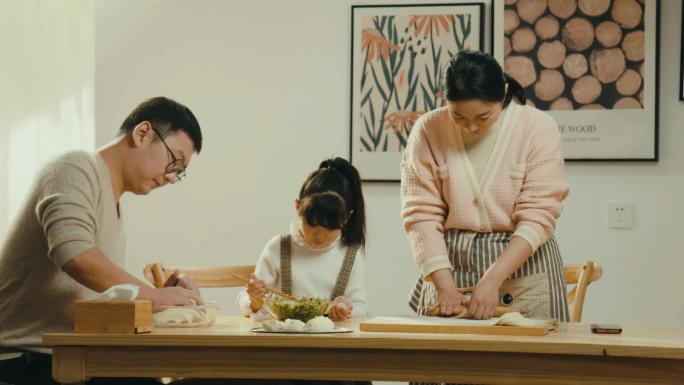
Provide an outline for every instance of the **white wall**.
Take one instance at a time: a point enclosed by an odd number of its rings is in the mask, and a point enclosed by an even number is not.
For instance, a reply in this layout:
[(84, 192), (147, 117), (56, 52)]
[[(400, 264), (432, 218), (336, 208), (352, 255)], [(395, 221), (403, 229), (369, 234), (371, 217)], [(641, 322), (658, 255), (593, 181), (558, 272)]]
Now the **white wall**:
[[(124, 203), (127, 226), (129, 271), (139, 273), (145, 263), (158, 260), (175, 264), (212, 265), (254, 263), (267, 239), (286, 230), (293, 215), (293, 201), (303, 179), (325, 157), (333, 155), (349, 156), (350, 1), (264, 1), (100, 0), (96, 7), (96, 142), (100, 146), (112, 138), (125, 115), (143, 98), (164, 94), (187, 104), (197, 114), (205, 136), (205, 148), (189, 169), (189, 177), (180, 184), (154, 192), (148, 197), (125, 196)], [(679, 237), (684, 208), (678, 198), (684, 196), (684, 108), (678, 99), (680, 1), (664, 1), (661, 55), (661, 161), (657, 163), (568, 164), (567, 170), (572, 190), (557, 232), (566, 261), (596, 260), (604, 266), (604, 278), (590, 288), (585, 313), (585, 321), (684, 323), (684, 284), (679, 272), (684, 270), (684, 253)], [(366, 184), (369, 232), (367, 275), (368, 298), (375, 314), (409, 313), (405, 298), (417, 275), (400, 222), (399, 184)], [(621, 231), (607, 229), (607, 202), (627, 201), (635, 204), (635, 228)], [(227, 303), (226, 312), (232, 312), (233, 291), (217, 291), (208, 295)]]
[(77, 148), (92, 150), (94, 146), (94, 29), (95, 5), (93, 1), (73, 0), (48, 1), (40, 0), (23, 0), (19, 1), (0, 1), (0, 46), (3, 50), (0, 75), (0, 243), (23, 202), (37, 170), (47, 159), (68, 149)]

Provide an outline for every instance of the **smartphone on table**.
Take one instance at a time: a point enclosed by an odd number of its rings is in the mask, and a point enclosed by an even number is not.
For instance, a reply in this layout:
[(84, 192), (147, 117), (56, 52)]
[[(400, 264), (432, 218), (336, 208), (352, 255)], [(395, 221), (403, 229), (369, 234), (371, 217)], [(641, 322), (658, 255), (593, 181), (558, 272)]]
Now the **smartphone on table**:
[(591, 326), (592, 333), (599, 334), (621, 334), (622, 330), (621, 326), (617, 324), (599, 323), (592, 323)]

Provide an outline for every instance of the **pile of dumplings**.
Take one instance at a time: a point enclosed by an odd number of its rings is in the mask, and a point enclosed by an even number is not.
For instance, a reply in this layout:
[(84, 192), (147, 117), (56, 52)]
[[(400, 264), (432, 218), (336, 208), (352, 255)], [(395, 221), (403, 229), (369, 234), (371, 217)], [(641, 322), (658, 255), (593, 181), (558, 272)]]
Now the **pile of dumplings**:
[(286, 319), (285, 321), (273, 320), (263, 321), (262, 326), (266, 331), (275, 332), (309, 333), (326, 332), (331, 331), (335, 328), (335, 324), (328, 318), (324, 316), (316, 316), (305, 323), (300, 320), (294, 319)]

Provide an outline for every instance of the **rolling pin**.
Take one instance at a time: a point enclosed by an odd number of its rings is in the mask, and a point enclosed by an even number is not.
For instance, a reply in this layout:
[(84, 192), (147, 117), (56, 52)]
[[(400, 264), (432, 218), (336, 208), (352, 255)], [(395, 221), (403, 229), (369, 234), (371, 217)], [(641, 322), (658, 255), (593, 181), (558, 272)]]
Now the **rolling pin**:
[[(499, 317), (506, 313), (515, 312), (519, 312), (520, 308), (508, 306), (513, 302), (513, 296), (507, 292), (502, 292), (500, 295), (500, 302), (502, 306), (497, 306), (495, 310), (494, 316)], [(467, 318), (473, 318), (467, 308), (471, 299), (468, 298), (464, 305), (465, 308), (457, 315), (453, 316), (444, 316), (444, 317)], [(442, 316), (438, 305), (433, 305), (428, 310), (427, 314), (431, 316)], [(457, 290), (463, 294), (471, 294), (474, 288), (460, 288)]]

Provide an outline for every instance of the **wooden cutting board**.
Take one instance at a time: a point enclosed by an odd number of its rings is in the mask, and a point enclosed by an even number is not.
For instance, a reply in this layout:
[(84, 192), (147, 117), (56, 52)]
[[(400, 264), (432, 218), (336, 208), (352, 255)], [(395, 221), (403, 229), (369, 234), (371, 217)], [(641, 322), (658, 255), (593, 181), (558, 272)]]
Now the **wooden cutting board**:
[(499, 326), (495, 325), (498, 319), (484, 320), (476, 320), (434, 317), (414, 316), (405, 316), (397, 317), (379, 316), (368, 319), (360, 324), (360, 330), (370, 332), (390, 332), (413, 333), (440, 333), (473, 334), (508, 335), (537, 336), (544, 336), (549, 332), (549, 328), (545, 326), (524, 327), (512, 326)]

